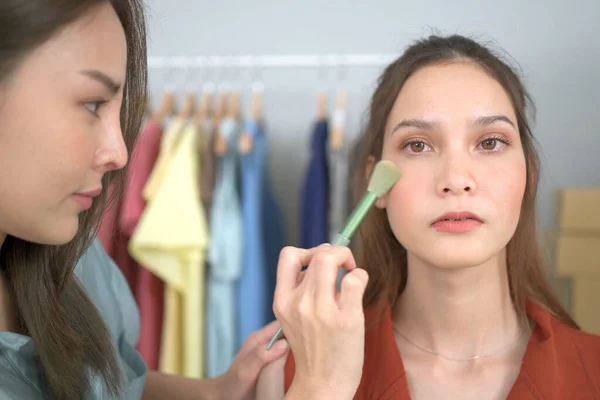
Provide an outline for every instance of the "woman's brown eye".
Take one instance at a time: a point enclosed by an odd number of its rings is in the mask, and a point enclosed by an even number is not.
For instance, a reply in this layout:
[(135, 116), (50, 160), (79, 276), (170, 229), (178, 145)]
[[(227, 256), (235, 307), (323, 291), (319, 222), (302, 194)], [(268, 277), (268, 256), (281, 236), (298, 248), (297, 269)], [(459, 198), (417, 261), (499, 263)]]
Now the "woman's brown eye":
[(424, 148), (424, 143), (422, 142), (412, 142), (411, 144), (410, 142), (410, 147), (411, 151), (418, 153), (418, 152), (422, 152)]
[(497, 140), (495, 139), (487, 139), (482, 142), (482, 148), (485, 150), (494, 150), (496, 146), (497, 142)]

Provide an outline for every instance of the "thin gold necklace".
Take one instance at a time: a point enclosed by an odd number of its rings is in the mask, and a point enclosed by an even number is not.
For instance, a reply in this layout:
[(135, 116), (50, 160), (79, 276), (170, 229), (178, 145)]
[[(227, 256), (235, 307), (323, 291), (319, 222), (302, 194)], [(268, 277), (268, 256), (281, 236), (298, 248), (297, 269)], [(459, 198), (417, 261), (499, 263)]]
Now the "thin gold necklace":
[(400, 331), (395, 323), (393, 325), (395, 331), (410, 344), (422, 351), (451, 361), (460, 362), (466, 362), (486, 358), (500, 353), (506, 350), (516, 343), (521, 337), (525, 331), (524, 329), (521, 329), (519, 334), (514, 340), (510, 342), (505, 346), (499, 349), (489, 353), (466, 358), (456, 358), (444, 355), (428, 349), (421, 346), (411, 340)]

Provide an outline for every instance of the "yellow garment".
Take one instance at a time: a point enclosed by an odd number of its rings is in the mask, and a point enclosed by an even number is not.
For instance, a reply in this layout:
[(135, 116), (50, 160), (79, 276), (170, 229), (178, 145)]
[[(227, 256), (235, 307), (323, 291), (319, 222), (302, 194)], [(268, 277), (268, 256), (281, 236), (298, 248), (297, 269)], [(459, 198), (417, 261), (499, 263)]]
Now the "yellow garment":
[(204, 378), (204, 282), (205, 256), (209, 241), (209, 233), (201, 200), (198, 175), (199, 171), (199, 163), (196, 145), (197, 129), (194, 123), (188, 123), (183, 129), (170, 157), (165, 162), (163, 176), (148, 204), (129, 245), (130, 254), (141, 264), (148, 268), (166, 283), (165, 300), (165, 311), (159, 368), (161, 372), (197, 378)]
[(161, 184), (164, 177), (167, 166), (172, 157), (173, 153), (176, 148), (181, 135), (181, 132), (185, 125), (186, 120), (176, 116), (175, 119), (171, 122), (161, 138), (160, 151), (157, 159), (149, 177), (143, 189), (142, 194), (143, 198), (148, 201), (154, 197), (158, 188)]

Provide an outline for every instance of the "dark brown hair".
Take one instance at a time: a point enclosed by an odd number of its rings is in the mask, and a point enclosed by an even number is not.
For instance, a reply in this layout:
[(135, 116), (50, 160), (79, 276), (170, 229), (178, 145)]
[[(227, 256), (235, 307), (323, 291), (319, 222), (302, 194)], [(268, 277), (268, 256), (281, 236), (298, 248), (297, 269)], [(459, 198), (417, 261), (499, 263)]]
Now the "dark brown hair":
[[(79, 229), (74, 239), (65, 245), (53, 246), (31, 243), (9, 235), (1, 248), (0, 263), (8, 279), (11, 296), (15, 302), (21, 330), (30, 336), (35, 344), (48, 397), (54, 399), (85, 399), (91, 387), (91, 374), (100, 375), (110, 395), (118, 395), (122, 386), (121, 370), (108, 331), (98, 310), (88, 297), (73, 273), (77, 262), (92, 242), (94, 229), (109, 200), (106, 189), (91, 209), (81, 214)], [(108, 0), (1, 0), (0, 5), (0, 82), (5, 83), (31, 51), (40, 46), (65, 26)], [(124, 28), (127, 44), (127, 65), (121, 116), (121, 123), (127, 148), (131, 151), (141, 124), (145, 107), (147, 74), (146, 31), (142, 0), (110, 0)], [(117, 197), (126, 172), (118, 171), (105, 175), (103, 183), (105, 189), (115, 180)]]
[[(370, 159), (380, 160), (383, 147), (384, 130), (397, 96), (407, 79), (418, 70), (427, 66), (461, 62), (476, 64), (503, 86), (514, 107), (524, 154), (527, 161), (527, 171), (526, 188), (516, 232), (507, 245), (507, 264), (511, 299), (520, 319), (526, 320), (526, 301), (532, 301), (543, 307), (563, 322), (577, 328), (576, 324), (561, 304), (548, 283), (543, 271), (537, 236), (535, 204), (539, 174), (539, 160), (527, 113), (533, 110), (533, 103), (514, 70), (490, 49), (469, 38), (457, 35), (445, 37), (434, 36), (418, 41), (407, 48), (404, 54), (386, 68), (380, 77), (371, 101), (366, 131), (359, 139), (359, 161), (354, 172), (355, 198), (363, 194), (368, 184), (366, 173)], [(370, 279), (364, 298), (365, 308), (381, 300), (394, 304), (403, 291), (407, 281), (407, 251), (396, 239), (388, 222), (385, 210), (373, 209), (360, 227), (355, 252), (358, 264), (369, 272)]]

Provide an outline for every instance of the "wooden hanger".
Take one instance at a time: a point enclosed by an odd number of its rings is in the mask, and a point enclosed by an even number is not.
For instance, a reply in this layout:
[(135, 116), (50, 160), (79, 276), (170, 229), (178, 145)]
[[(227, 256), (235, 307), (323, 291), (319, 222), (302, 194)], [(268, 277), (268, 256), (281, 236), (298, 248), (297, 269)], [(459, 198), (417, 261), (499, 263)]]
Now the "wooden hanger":
[(257, 90), (253, 91), (251, 101), (251, 117), (253, 121), (260, 122), (262, 118), (263, 106), (263, 92), (262, 88)]
[(214, 146), (214, 150), (216, 154), (222, 156), (227, 152), (227, 140), (220, 131), (220, 125), (222, 120), (228, 113), (228, 103), (229, 93), (225, 92), (221, 92), (217, 97), (214, 113), (213, 125), (217, 132), (215, 141)]
[(345, 89), (339, 89), (336, 95), (336, 106), (333, 119), (332, 130), (330, 138), (331, 142), (331, 147), (335, 150), (339, 150), (343, 145), (344, 127), (346, 115), (347, 103), (347, 93)]
[(228, 100), (227, 112), (226, 115), (234, 119), (238, 119), (240, 114), (241, 100), (241, 96), (240, 92), (236, 90), (236, 91), (231, 92), (227, 100)]
[(195, 110), (194, 117), (195, 123), (198, 128), (197, 147), (200, 154), (204, 154), (205, 150), (214, 150), (209, 148), (209, 140), (212, 132), (210, 127), (207, 127), (206, 122), (210, 116), (212, 111), (212, 92), (207, 90), (203, 90), (200, 95), (197, 109)]
[(211, 113), (212, 93), (208, 91), (203, 91), (200, 96), (200, 99), (195, 114), (196, 123), (199, 125), (203, 123), (209, 117)]
[(316, 112), (317, 120), (323, 120), (327, 119), (327, 94), (325, 90), (320, 90), (317, 95), (317, 108)]
[(180, 111), (178, 115), (178, 117), (183, 119), (187, 119), (193, 116), (196, 102), (196, 98), (195, 93), (191, 92), (187, 93), (189, 94), (186, 94), (183, 106)]
[(175, 107), (176, 100), (174, 92), (169, 91), (165, 93), (163, 97), (162, 102), (157, 111), (152, 114), (152, 119), (158, 123), (162, 123), (165, 118), (176, 113), (176, 105)]
[(225, 115), (227, 110), (227, 101), (228, 93), (224, 92), (217, 94), (215, 107), (214, 112), (214, 123), (218, 128), (218, 126)]
[[(253, 91), (251, 99), (250, 112), (250, 116), (251, 120), (257, 123), (260, 123), (262, 119), (263, 93), (262, 89), (258, 89)], [(252, 151), (253, 143), (253, 139), (252, 135), (248, 131), (244, 131), (240, 137), (238, 148), (241, 154), (247, 154)]]

